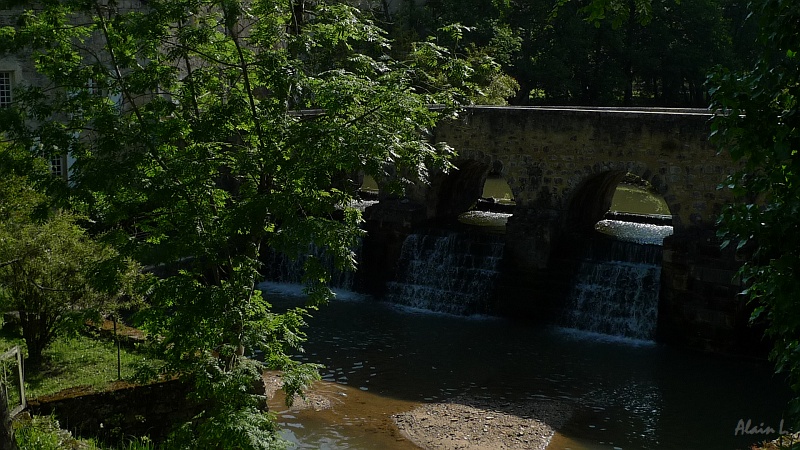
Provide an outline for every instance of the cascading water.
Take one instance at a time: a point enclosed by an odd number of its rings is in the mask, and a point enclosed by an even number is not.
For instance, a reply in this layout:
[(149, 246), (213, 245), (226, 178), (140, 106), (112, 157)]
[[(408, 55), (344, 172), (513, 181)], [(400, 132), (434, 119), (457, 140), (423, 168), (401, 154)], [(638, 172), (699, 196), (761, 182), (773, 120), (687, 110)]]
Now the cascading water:
[[(345, 290), (353, 290), (355, 282), (355, 273), (350, 271), (342, 271), (335, 268), (331, 257), (318, 247), (310, 243), (307, 252), (296, 259), (292, 259), (284, 254), (276, 252), (271, 252), (265, 259), (265, 276), (268, 281), (283, 283), (302, 284), (303, 267), (305, 262), (308, 257), (314, 257), (320, 259), (323, 265), (328, 269), (330, 276), (330, 282), (327, 284), (332, 288), (337, 288)], [(360, 253), (360, 247), (354, 251)]]
[(660, 245), (634, 243), (608, 239), (594, 240), (579, 266), (571, 288), (561, 322), (561, 326), (604, 334), (652, 341), (655, 333), (660, 285), (662, 249)]
[(386, 298), (390, 302), (433, 311), (464, 315), (491, 312), (491, 296), (499, 275), (498, 268), (503, 255), (504, 240), (502, 236), (451, 232), (435, 232), (409, 235), (404, 241), (398, 266), (397, 281), (389, 283)]

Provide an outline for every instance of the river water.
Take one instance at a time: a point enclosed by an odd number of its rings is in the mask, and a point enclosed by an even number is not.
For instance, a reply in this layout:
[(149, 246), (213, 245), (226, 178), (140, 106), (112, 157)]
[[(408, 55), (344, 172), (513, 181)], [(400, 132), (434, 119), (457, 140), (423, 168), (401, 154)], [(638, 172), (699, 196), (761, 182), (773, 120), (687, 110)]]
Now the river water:
[[(667, 347), (647, 341), (623, 339), (558, 328), (545, 328), (502, 318), (479, 316), (464, 317), (433, 313), (371, 300), (352, 295), (343, 295), (320, 309), (310, 321), (306, 351), (297, 358), (325, 365), (322, 388), (341, 400), (327, 413), (284, 411), (277, 405), (279, 421), (298, 449), (405, 449), (414, 447), (397, 436), (391, 425), (391, 414), (409, 410), (421, 403), (440, 401), (460, 394), (487, 395), (500, 400), (550, 399), (565, 402), (575, 409), (571, 420), (554, 438), (549, 448), (594, 449), (684, 449), (688, 448), (743, 449), (761, 437), (734, 435), (739, 419), (778, 429), (788, 392), (781, 378), (772, 374), (771, 366), (762, 361), (728, 358)], [(268, 296), (278, 309), (303, 303), (296, 286), (267, 284)]]
[[(460, 396), (482, 396), (509, 403), (530, 400), (546, 400), (566, 403), (573, 411), (571, 419), (554, 437), (548, 449), (747, 449), (751, 444), (777, 435), (742, 435), (736, 428), (749, 420), (754, 427), (780, 429), (790, 391), (766, 361), (726, 357), (659, 345), (653, 342), (540, 325), (481, 315), (452, 315), (416, 309), (408, 305), (450, 312), (482, 311), (482, 305), (459, 286), (492, 276), (499, 254), (486, 242), (463, 242), (462, 237), (444, 232), (410, 236), (403, 263), (416, 273), (390, 290), (394, 303), (380, 302), (345, 291), (309, 319), (308, 342), (297, 359), (324, 365), (323, 381), (314, 388), (333, 400), (331, 409), (322, 411), (287, 410), (277, 397), (271, 403), (286, 438), (302, 449), (412, 449), (416, 447), (399, 435), (390, 417), (428, 402), (438, 402)], [(590, 251), (576, 276), (562, 324), (623, 335), (652, 337), (658, 288), (645, 280), (658, 280), (661, 241), (672, 232), (671, 227), (606, 220), (595, 227), (600, 232), (643, 248), (631, 252), (630, 246), (616, 245), (595, 254)], [(620, 186), (611, 210), (640, 214), (670, 214), (663, 200), (640, 188)], [(300, 286), (267, 282), (263, 287), (277, 310), (303, 304)], [(459, 220), (491, 234), (503, 233), (509, 215), (472, 210)], [(487, 180), (487, 196), (501, 203), (512, 201), (507, 185), (500, 180)], [(476, 244), (483, 250), (466, 252), (488, 256), (488, 260), (474, 260), (455, 250)], [(635, 308), (610, 308), (611, 290), (623, 293), (619, 305), (639, 305)], [(447, 295), (463, 300), (464, 309), (456, 309)], [(608, 331), (606, 325), (615, 321), (627, 326)]]

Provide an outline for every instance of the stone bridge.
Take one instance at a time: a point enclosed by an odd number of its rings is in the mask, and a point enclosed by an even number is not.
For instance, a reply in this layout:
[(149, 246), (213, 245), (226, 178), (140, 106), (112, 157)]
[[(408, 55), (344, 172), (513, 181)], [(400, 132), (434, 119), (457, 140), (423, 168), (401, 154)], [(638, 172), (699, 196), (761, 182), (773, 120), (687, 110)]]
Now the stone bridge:
[[(748, 327), (749, 309), (738, 293), (741, 289), (734, 276), (740, 264), (732, 251), (722, 252), (715, 237), (714, 223), (723, 206), (731, 200), (728, 192), (717, 188), (736, 167), (726, 155), (717, 155), (717, 149), (708, 142), (710, 113), (703, 110), (582, 108), (550, 108), (473, 107), (458, 120), (440, 124), (435, 131), (435, 140), (448, 142), (459, 154), (454, 162), (458, 170), (432, 177), (430, 185), (413, 188), (406, 199), (391, 206), (384, 204), (383, 213), (367, 215), (370, 231), (381, 243), (370, 251), (379, 260), (392, 262), (401, 242), (396, 229), (387, 233), (386, 224), (392, 222), (406, 227), (433, 219), (451, 219), (470, 208), (482, 194), (482, 187), (489, 173), (500, 174), (511, 187), (516, 205), (506, 228), (505, 272), (509, 275), (497, 303), (506, 314), (535, 318), (557, 309), (571, 270), (563, 259), (564, 249), (582, 236), (588, 236), (608, 210), (616, 187), (628, 172), (648, 181), (669, 205), (675, 234), (664, 241), (657, 337), (662, 342), (731, 353), (760, 353), (760, 332)], [(376, 278), (392, 279), (391, 273)]]
[(456, 215), (468, 209), (479, 197), (488, 172), (500, 173), (512, 190), (517, 206), (507, 228), (508, 236), (515, 241), (516, 263), (531, 269), (547, 267), (553, 244), (563, 232), (590, 229), (608, 211), (616, 187), (628, 172), (649, 182), (669, 205), (676, 236), (712, 227), (723, 205), (729, 201), (728, 192), (716, 189), (734, 168), (729, 157), (717, 155), (717, 150), (708, 142), (710, 113), (703, 110), (631, 110), (609, 109), (476, 107), (468, 110), (461, 120), (442, 124), (436, 129), (435, 139), (449, 143), (459, 153), (455, 163), (459, 169), (448, 175), (435, 178), (430, 188), (415, 193), (417, 201), (426, 205), (428, 217), (446, 217)]

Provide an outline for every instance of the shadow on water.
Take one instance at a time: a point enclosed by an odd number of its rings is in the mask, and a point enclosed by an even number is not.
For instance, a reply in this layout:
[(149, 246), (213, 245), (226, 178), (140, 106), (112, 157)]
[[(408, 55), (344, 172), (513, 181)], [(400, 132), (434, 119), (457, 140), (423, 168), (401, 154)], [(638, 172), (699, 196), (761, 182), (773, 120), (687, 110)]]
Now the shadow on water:
[[(513, 405), (528, 401), (560, 402), (573, 408), (572, 419), (562, 428), (549, 448), (623, 448), (627, 449), (744, 448), (765, 436), (734, 436), (738, 420), (769, 423), (777, 430), (788, 394), (785, 384), (771, 373), (771, 367), (763, 361), (732, 359), (685, 351), (642, 341), (602, 338), (595, 335), (554, 328), (534, 328), (511, 320), (481, 316), (463, 317), (438, 314), (372, 301), (339, 299), (320, 309), (309, 322), (308, 341), (299, 359), (325, 365), (322, 375), (328, 389), (347, 388), (348, 403), (324, 414), (284, 412), (291, 417), (278, 417), (301, 448), (410, 448), (391, 431), (390, 416), (423, 403), (438, 402), (458, 396), (491, 398), (498, 408), (514, 411)], [(302, 299), (275, 293), (267, 294), (277, 309), (302, 303)], [(372, 417), (363, 422), (352, 417)]]

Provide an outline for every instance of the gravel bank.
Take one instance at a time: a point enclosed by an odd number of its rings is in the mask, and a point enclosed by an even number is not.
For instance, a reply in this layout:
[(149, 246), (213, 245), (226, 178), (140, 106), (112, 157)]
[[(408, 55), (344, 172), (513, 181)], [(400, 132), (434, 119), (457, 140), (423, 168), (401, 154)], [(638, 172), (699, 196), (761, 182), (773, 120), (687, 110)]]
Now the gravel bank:
[[(569, 404), (552, 401), (540, 401), (528, 400), (510, 402), (485, 396), (458, 396), (439, 403), (418, 403), (384, 399), (373, 394), (333, 383), (317, 382), (313, 388), (307, 391), (305, 399), (296, 398), (293, 407), (288, 409), (301, 416), (312, 417), (342, 426), (341, 419), (346, 418), (351, 425), (386, 437), (386, 444), (376, 448), (404, 449), (414, 447), (431, 450), (467, 449), (472, 450), (504, 450), (519, 449), (544, 450), (557, 430), (572, 417), (573, 409)], [(273, 411), (288, 411), (283, 404), (284, 397), (280, 388), (282, 381), (279, 373), (269, 371), (264, 377), (267, 392)]]
[(510, 403), (497, 401), (490, 398), (457, 397), (446, 402), (423, 404), (409, 412), (393, 415), (395, 422), (404, 436), (423, 449), (439, 449), (443, 450), (458, 449), (483, 450), (527, 449), (542, 450), (546, 448), (557, 429), (565, 424), (572, 414), (572, 410), (568, 405), (552, 402), (527, 401)]

